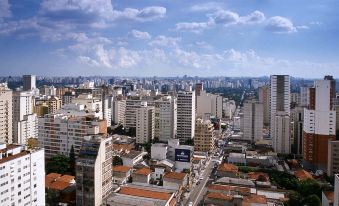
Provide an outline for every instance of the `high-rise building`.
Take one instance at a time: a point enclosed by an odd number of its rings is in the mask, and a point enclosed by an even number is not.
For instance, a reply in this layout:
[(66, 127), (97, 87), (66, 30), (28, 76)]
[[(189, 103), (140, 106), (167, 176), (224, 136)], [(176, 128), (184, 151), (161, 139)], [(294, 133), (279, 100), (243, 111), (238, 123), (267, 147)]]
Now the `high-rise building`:
[(265, 126), (269, 126), (270, 124), (270, 90), (269, 86), (266, 85), (259, 88), (259, 102), (263, 104), (263, 123)]
[(289, 129), (290, 119), (290, 77), (287, 75), (272, 75), (270, 78), (270, 132), (272, 140), (273, 147), (276, 153), (290, 153), (290, 149), (291, 145), (290, 140), (290, 133)]
[(152, 106), (147, 106), (147, 102), (142, 102), (141, 106), (136, 110), (136, 143), (139, 144), (143, 144), (148, 142), (154, 139), (155, 121), (155, 114), (154, 107)]
[(204, 89), (203, 88), (203, 83), (196, 83), (195, 86), (195, 95), (198, 96), (199, 96)]
[(7, 84), (2, 83), (4, 84), (0, 84), (0, 142), (8, 143), (12, 143), (13, 139), (12, 126), (12, 92), (9, 88), (8, 89)]
[(91, 116), (74, 117), (64, 114), (46, 114), (43, 118), (39, 118), (38, 123), (39, 121), (38, 138), (39, 146), (45, 149), (45, 155), (47, 159), (54, 156), (57, 154), (69, 155), (72, 145), (74, 148), (75, 154), (77, 155), (80, 149), (84, 136), (96, 134), (106, 134), (107, 130), (107, 125), (105, 120), (100, 120)]
[(196, 106), (197, 110), (196, 111), (196, 115), (200, 117), (204, 117), (206, 113), (207, 114), (214, 116), (218, 118), (221, 118), (222, 116), (223, 102), (223, 98), (221, 96), (204, 92), (205, 91), (201, 91), (199, 96), (196, 97), (197, 101), (196, 100), (197, 105)]
[(22, 144), (26, 144), (28, 139), (33, 138), (38, 139), (38, 119), (37, 115), (33, 113), (34, 114), (25, 115), (23, 119), (24, 120), (19, 121), (18, 124), (18, 140), (17, 138), (18, 143)]
[(331, 91), (335, 90), (335, 80), (331, 79), (327, 76), (324, 80), (315, 80), (314, 88), (310, 88), (309, 104), (307, 109), (304, 109), (304, 126), (303, 128), (304, 132), (303, 141), (303, 156), (306, 166), (327, 170), (328, 152), (328, 142), (334, 140), (335, 140), (336, 128), (336, 113), (333, 109), (333, 99), (335, 98), (335, 94)]
[(100, 135), (95, 135), (91, 136), (85, 136), (80, 150), (79, 155), (76, 161), (76, 205), (83, 206), (98, 206), (102, 205), (103, 201), (111, 194), (112, 190), (112, 137), (105, 138)]
[(291, 132), (292, 138), (291, 137), (292, 144), (291, 151), (293, 154), (302, 155), (303, 151), (303, 133), (304, 113), (304, 107), (296, 107), (291, 110), (291, 124), (292, 130), (291, 128), (292, 134)]
[(73, 91), (68, 91), (63, 94), (65, 95), (62, 95), (62, 105), (64, 105), (72, 103), (72, 99), (76, 98), (75, 97), (75, 92)]
[(141, 105), (141, 99), (142, 98), (133, 96), (126, 100), (125, 118), (125, 127), (128, 131), (129, 130), (133, 128), (135, 129), (136, 127), (136, 111)]
[(206, 152), (210, 152), (214, 149), (215, 137), (214, 126), (209, 119), (205, 121), (201, 118), (197, 118), (196, 121), (195, 129), (194, 144), (194, 151)]
[(0, 143), (0, 184), (1, 186), (0, 205), (27, 205), (38, 206), (45, 205), (45, 170), (44, 149), (26, 149), (24, 145), (17, 145)]
[(125, 122), (126, 104), (126, 100), (120, 99), (114, 99), (112, 109), (112, 119), (115, 124), (120, 124), (125, 126)]
[(36, 89), (36, 76), (34, 75), (23, 75), (23, 90), (26, 91), (30, 91)]
[(195, 125), (195, 116), (196, 118), (195, 109), (195, 93), (191, 91), (180, 91), (179, 93), (178, 91), (177, 102), (177, 137), (182, 143), (194, 137)]
[(339, 174), (337, 174), (333, 177), (335, 177), (334, 186), (335, 190), (334, 188), (334, 199), (333, 206), (339, 206)]
[(168, 96), (166, 96), (154, 102), (155, 106), (155, 138), (159, 139), (159, 141), (163, 142), (167, 142), (169, 138), (170, 139), (176, 137), (177, 129), (177, 99), (174, 97)]
[(18, 126), (20, 121), (24, 120), (26, 115), (31, 115), (33, 112), (33, 92), (31, 91), (25, 91), (27, 92), (20, 91), (17, 91), (13, 92), (13, 100), (12, 98), (13, 104), (13, 123), (12, 121), (13, 127), (13, 142), (18, 143), (25, 144), (25, 142), (19, 142), (18, 137), (18, 135), (23, 132), (18, 130)]
[(244, 122), (243, 135), (244, 139), (252, 142), (253, 143), (263, 138), (263, 104), (258, 102), (257, 100), (249, 100), (244, 103), (244, 110), (243, 114)]
[(328, 176), (332, 176), (335, 174), (339, 174), (339, 140), (335, 141), (329, 141), (328, 144), (328, 155), (327, 172)]
[(48, 113), (52, 114), (56, 113), (56, 111), (60, 109), (62, 105), (62, 101), (57, 97), (55, 96), (51, 96), (53, 97), (49, 98), (47, 102), (48, 102)]
[(308, 87), (302, 86), (304, 87), (300, 87), (300, 95), (299, 100), (300, 98), (300, 104), (299, 106), (303, 107), (307, 107), (309, 104), (309, 99), (310, 101), (309, 97), (310, 93), (309, 87)]

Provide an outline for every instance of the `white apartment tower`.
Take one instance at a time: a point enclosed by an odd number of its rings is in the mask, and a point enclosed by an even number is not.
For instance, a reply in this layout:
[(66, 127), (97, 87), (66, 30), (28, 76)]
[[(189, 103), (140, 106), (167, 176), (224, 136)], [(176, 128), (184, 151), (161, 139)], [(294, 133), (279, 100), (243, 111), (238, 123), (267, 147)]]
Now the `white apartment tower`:
[(20, 144), (26, 144), (28, 139), (30, 138), (34, 138), (38, 139), (38, 119), (37, 114), (33, 113), (34, 114), (25, 115), (23, 120), (19, 121), (18, 124), (18, 134), (17, 139)]
[(31, 91), (16, 91), (14, 92), (13, 93), (13, 100), (12, 98), (13, 104), (13, 142), (23, 144), (27, 143), (25, 142), (19, 142), (19, 134), (25, 133), (23, 131), (19, 131), (19, 124), (20, 122), (28, 118), (24, 116), (31, 115), (33, 112), (33, 92)]
[(36, 88), (36, 76), (34, 75), (23, 75), (23, 91), (28, 91), (35, 90)]
[(116, 124), (120, 124), (125, 126), (125, 122), (126, 104), (126, 100), (121, 100), (115, 99), (113, 100), (112, 113), (112, 121)]
[(290, 77), (287, 75), (272, 75), (270, 78), (270, 132), (272, 140), (273, 147), (276, 153), (290, 153), (291, 142), (290, 139), (290, 132), (289, 128), (290, 120)]
[(43, 118), (39, 118), (39, 127), (38, 138), (39, 146), (45, 149), (45, 154), (46, 158), (52, 157), (58, 154), (60, 154), (68, 156), (72, 146), (74, 147), (75, 154), (77, 155), (80, 149), (84, 136), (97, 134), (101, 133), (105, 134), (107, 130), (106, 121), (100, 119), (89, 116), (85, 116), (73, 117), (63, 114), (46, 114)]
[(209, 114), (218, 118), (221, 118), (222, 116), (223, 103), (223, 99), (221, 96), (214, 94), (207, 93), (204, 91), (200, 91), (200, 95), (198, 96), (196, 96), (197, 102), (196, 100), (197, 105), (196, 106), (197, 108), (196, 115), (200, 117), (204, 117), (206, 115), (204, 114)]
[(90, 205), (94, 206), (98, 206), (102, 205), (105, 199), (111, 194), (112, 190), (112, 137), (105, 138), (100, 135), (95, 135), (91, 136), (85, 136), (80, 150), (79, 155), (76, 161), (76, 181), (77, 185), (76, 196), (76, 205), (81, 206)]
[(45, 171), (44, 150), (42, 149), (27, 150), (24, 145), (17, 145), (0, 143), (0, 205), (27, 205), (38, 206), (45, 205)]
[(244, 113), (243, 111), (244, 125), (243, 132), (244, 132), (243, 136), (245, 140), (251, 141), (253, 143), (257, 141), (258, 140), (262, 139), (263, 135), (263, 131), (262, 133), (263, 127), (263, 104), (258, 102), (257, 100), (250, 100), (244, 103)]
[(195, 116), (196, 118), (195, 109), (195, 92), (189, 91), (180, 91), (179, 93), (178, 91), (177, 104), (177, 137), (182, 143), (190, 139), (194, 138), (195, 126)]
[(140, 108), (141, 104), (141, 99), (142, 98), (133, 96), (126, 100), (125, 118), (125, 125), (124, 125), (127, 130), (129, 130), (132, 128), (136, 128), (136, 112), (137, 108)]
[(166, 96), (154, 102), (155, 106), (155, 138), (159, 139), (159, 141), (163, 142), (167, 142), (168, 140), (176, 137), (177, 129), (177, 99), (174, 97), (168, 96)]
[(3, 83), (4, 84), (0, 84), (0, 142), (8, 143), (12, 143), (13, 139), (11, 138), (13, 137), (12, 130), (12, 92), (7, 86), (7, 84)]
[(155, 123), (155, 114), (154, 107), (152, 106), (147, 106), (147, 102), (143, 102), (140, 107), (141, 108), (137, 108), (136, 113), (136, 143), (139, 144), (143, 144), (148, 142), (149, 141), (154, 139)]

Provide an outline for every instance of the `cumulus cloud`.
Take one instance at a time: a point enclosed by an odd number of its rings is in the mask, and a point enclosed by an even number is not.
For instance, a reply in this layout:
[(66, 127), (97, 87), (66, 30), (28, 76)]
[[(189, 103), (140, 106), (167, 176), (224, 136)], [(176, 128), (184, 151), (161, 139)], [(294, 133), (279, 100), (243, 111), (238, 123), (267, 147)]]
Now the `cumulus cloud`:
[(113, 18), (116, 19), (127, 19), (132, 20), (144, 22), (142, 21), (150, 21), (161, 18), (165, 17), (166, 13), (166, 8), (164, 7), (156, 6), (152, 6), (150, 7), (146, 7), (142, 9), (127, 8), (121, 11), (115, 10), (114, 13)]
[(178, 42), (182, 41), (181, 40), (180, 38), (169, 37), (162, 35), (155, 37), (150, 43), (149, 41), (149, 45), (152, 46), (170, 47), (176, 47), (178, 46)]
[(147, 32), (145, 32), (137, 30), (133, 30), (129, 32), (128, 35), (136, 39), (144, 40), (148, 40), (151, 39), (151, 35)]
[(269, 17), (266, 27), (266, 29), (273, 32), (278, 33), (292, 33), (297, 32), (297, 28), (293, 25), (292, 21), (284, 17), (279, 16), (275, 16), (270, 18)]
[(218, 10), (222, 8), (222, 5), (220, 3), (214, 2), (209, 2), (207, 3), (197, 4), (192, 6), (190, 9), (192, 11), (196, 12), (200, 12), (209, 11)]
[(179, 31), (190, 31), (195, 33), (199, 33), (205, 30), (206, 29), (210, 28), (214, 26), (214, 22), (211, 18), (211, 20), (207, 22), (181, 22), (176, 24), (175, 29)]
[(255, 23), (260, 23), (264, 21), (265, 21), (266, 18), (263, 12), (257, 10), (253, 12), (248, 15), (245, 16), (240, 18), (240, 21), (244, 23), (250, 24)]
[(3, 18), (9, 17), (11, 16), (10, 5), (8, 0), (0, 0), (0, 19)]

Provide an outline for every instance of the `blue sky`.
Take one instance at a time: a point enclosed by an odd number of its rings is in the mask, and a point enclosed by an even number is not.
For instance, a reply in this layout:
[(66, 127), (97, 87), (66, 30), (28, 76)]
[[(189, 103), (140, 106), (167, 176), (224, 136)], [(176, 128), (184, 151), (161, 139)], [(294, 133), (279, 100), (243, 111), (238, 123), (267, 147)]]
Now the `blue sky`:
[(274, 74), (289, 74), (294, 76), (307, 78), (318, 77), (329, 74), (339, 77), (339, 11), (339, 0), (236, 0), (214, 1), (198, 0), (194, 1), (172, 0), (23, 0), (0, 0), (0, 75), (19, 75), (30, 73), (41, 75), (75, 76), (82, 75), (156, 76), (196, 75), (201, 76), (260, 76)]

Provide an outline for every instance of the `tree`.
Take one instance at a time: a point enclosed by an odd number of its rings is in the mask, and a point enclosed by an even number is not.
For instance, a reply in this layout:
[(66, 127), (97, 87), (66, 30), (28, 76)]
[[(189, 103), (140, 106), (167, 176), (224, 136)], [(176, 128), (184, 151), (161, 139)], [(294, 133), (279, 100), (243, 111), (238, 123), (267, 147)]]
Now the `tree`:
[(289, 201), (288, 199), (287, 205), (291, 206), (300, 205), (301, 205), (301, 201), (302, 199), (301, 195), (297, 192), (295, 191), (291, 191), (288, 195)]
[(113, 156), (112, 162), (113, 166), (122, 165), (123, 165), (123, 161), (121, 157), (117, 156)]
[(144, 144), (144, 148), (147, 153), (150, 154), (151, 154), (151, 151), (152, 143), (153, 142), (149, 141), (148, 142)]
[(74, 149), (73, 145), (72, 144), (71, 149), (69, 155), (69, 162), (70, 168), (69, 173), (70, 171), (71, 175), (75, 176), (76, 172), (75, 171), (75, 167), (76, 161)]
[(58, 191), (52, 190), (47, 190), (45, 194), (46, 200), (46, 205), (51, 206), (57, 206), (60, 200), (60, 193)]
[(317, 195), (313, 194), (314, 195), (310, 195), (305, 198), (302, 202), (302, 205), (313, 206), (319, 206), (321, 205), (321, 201), (319, 197)]
[(46, 166), (46, 172), (47, 174), (51, 173), (55, 173), (64, 174), (68, 171), (69, 171), (70, 167), (69, 163), (70, 161), (69, 157), (68, 157), (64, 155), (56, 155), (48, 160)]
[(187, 145), (194, 146), (194, 140), (192, 139), (187, 139), (184, 143), (184, 145)]
[(38, 139), (36, 138), (28, 138), (27, 141), (27, 145), (29, 149), (33, 149), (37, 147), (38, 147)]
[(132, 127), (130, 128), (129, 128), (128, 132), (125, 134), (132, 137), (136, 137), (136, 128)]
[(321, 197), (321, 188), (320, 184), (316, 181), (311, 179), (307, 179), (309, 180), (302, 181), (299, 186), (298, 191), (303, 197), (307, 197), (307, 196), (315, 194), (316, 195), (319, 197)]

